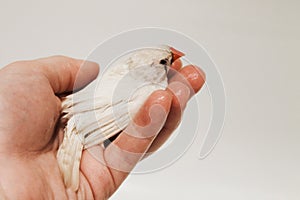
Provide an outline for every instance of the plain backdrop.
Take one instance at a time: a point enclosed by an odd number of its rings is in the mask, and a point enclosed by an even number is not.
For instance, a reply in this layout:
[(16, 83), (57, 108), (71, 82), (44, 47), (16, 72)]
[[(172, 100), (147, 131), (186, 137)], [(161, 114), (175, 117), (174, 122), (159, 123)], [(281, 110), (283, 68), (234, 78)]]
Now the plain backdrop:
[[(210, 156), (203, 160), (197, 158), (201, 142), (199, 137), (181, 159), (171, 166), (158, 172), (140, 175), (131, 175), (111, 199), (119, 199), (194, 199), (217, 200), (221, 199), (240, 200), (300, 200), (300, 127), (300, 88), (299, 70), (300, 64), (300, 2), (296, 0), (208, 0), (164, 1), (160, 0), (144, 1), (138, 0), (116, 1), (73, 1), (59, 0), (44, 1), (30, 0), (26, 1), (0, 0), (0, 67), (17, 60), (28, 59), (60, 54), (80, 58), (84, 58), (101, 42), (119, 32), (134, 28), (148, 26), (156, 26), (174, 29), (189, 35), (205, 47), (219, 68), (225, 84), (227, 100), (227, 114), (222, 138)], [(199, 98), (205, 99), (207, 94), (203, 91)]]

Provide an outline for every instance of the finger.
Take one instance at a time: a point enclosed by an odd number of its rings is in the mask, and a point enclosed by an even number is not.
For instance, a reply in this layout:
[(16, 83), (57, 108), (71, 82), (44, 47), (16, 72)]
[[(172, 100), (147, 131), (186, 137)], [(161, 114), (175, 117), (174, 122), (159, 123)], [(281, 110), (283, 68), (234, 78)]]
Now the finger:
[(174, 61), (170, 67), (168, 71), (167, 77), (168, 75), (168, 80), (169, 80), (178, 73), (179, 69), (180, 70), (182, 66), (182, 61), (179, 59), (178, 59)]
[[(107, 164), (110, 168), (116, 184), (117, 185), (121, 184), (128, 174), (136, 164), (143, 156), (151, 144), (153, 140), (157, 135), (160, 131), (164, 124), (170, 109), (172, 99), (172, 95), (166, 91), (156, 91), (150, 96), (136, 115), (133, 121), (135, 125), (135, 128), (138, 127), (136, 132), (131, 128), (125, 130), (105, 149), (104, 156)], [(149, 129), (150, 126), (153, 129)], [(142, 128), (147, 127), (144, 129)]]
[(179, 70), (178, 74), (171, 79), (168, 88), (173, 94), (173, 99), (170, 111), (165, 125), (158, 136), (155, 139), (148, 150), (148, 153), (154, 152), (169, 138), (172, 133), (178, 126), (180, 122), (182, 115), (184, 109), (189, 98), (191, 98), (194, 94), (198, 92), (204, 84), (205, 80), (205, 73), (199, 68), (195, 66), (189, 65)]
[(193, 90), (194, 91), (190, 94), (194, 94), (196, 93), (201, 89), (205, 82), (206, 78), (206, 76), (203, 70), (196, 66), (192, 65), (188, 65), (179, 71), (182, 76), (178, 76), (174, 77), (172, 81), (181, 81), (185, 83), (189, 88)]
[(182, 61), (179, 59), (176, 60), (172, 63), (171, 68), (177, 71), (179, 71), (181, 69), (182, 65)]
[(94, 199), (108, 199), (112, 194), (116, 188), (115, 187), (114, 182), (111, 177), (109, 168), (105, 167), (105, 163), (103, 157), (104, 150), (100, 145), (96, 145), (86, 150), (83, 151), (80, 165), (80, 169), (82, 173), (88, 182), (90, 187), (88, 189), (90, 188), (93, 194)]
[(62, 93), (82, 88), (97, 77), (99, 70), (99, 64), (89, 61), (84, 61), (62, 56), (53, 56), (51, 57), (39, 59), (34, 61), (35, 65), (35, 70), (36, 70), (46, 76), (52, 88), (55, 93)]

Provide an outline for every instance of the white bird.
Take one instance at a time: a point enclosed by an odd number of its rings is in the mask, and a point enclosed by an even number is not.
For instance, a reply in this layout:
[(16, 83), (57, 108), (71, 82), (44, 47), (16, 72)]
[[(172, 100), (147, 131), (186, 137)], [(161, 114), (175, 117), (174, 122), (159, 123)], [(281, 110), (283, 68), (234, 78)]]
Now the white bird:
[(168, 46), (158, 48), (146, 48), (134, 51), (117, 59), (109, 67), (100, 77), (93, 82), (93, 84), (78, 92), (70, 95), (65, 98), (62, 103), (62, 118), (68, 121), (64, 130), (64, 136), (62, 144), (59, 147), (57, 155), (58, 164), (64, 180), (65, 187), (77, 192), (79, 185), (79, 170), (82, 151), (92, 146), (100, 144), (126, 128), (132, 118), (137, 112), (151, 93), (157, 90), (166, 88), (168, 83), (167, 73), (168, 69), (175, 60), (184, 54)]

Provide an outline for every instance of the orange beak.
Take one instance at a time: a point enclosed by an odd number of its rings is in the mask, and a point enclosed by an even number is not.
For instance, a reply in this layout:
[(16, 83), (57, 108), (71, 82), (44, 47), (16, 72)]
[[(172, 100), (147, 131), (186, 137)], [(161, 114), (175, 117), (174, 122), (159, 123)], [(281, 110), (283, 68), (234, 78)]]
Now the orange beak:
[(179, 51), (172, 47), (170, 47), (170, 50), (172, 54), (172, 60), (173, 62), (181, 57), (185, 55), (185, 54)]

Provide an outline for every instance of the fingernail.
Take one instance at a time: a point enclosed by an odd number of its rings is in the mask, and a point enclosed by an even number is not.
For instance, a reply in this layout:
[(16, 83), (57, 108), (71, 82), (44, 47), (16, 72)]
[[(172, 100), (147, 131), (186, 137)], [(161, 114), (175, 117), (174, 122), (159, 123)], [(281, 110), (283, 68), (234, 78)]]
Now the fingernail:
[(95, 62), (91, 61), (84, 61), (82, 64), (82, 70), (84, 70), (84, 72), (89, 72), (87, 73), (93, 72), (91, 73), (98, 74), (99, 72), (99, 64)]
[(149, 110), (149, 114), (151, 123), (158, 124), (159, 124), (163, 125), (167, 117), (167, 112), (163, 106), (159, 104), (155, 104), (151, 106)]
[(206, 79), (206, 75), (204, 71), (198, 67), (197, 67), (193, 65), (193, 68), (196, 69), (194, 70), (198, 72), (198, 73), (202, 78), (204, 81)]
[(99, 64), (95, 63), (97, 62), (87, 61), (83, 61), (77, 60), (80, 62), (82, 62), (79, 70), (78, 71), (75, 83), (74, 84), (74, 88), (80, 88), (85, 85), (92, 81), (93, 80), (98, 76), (99, 70)]

